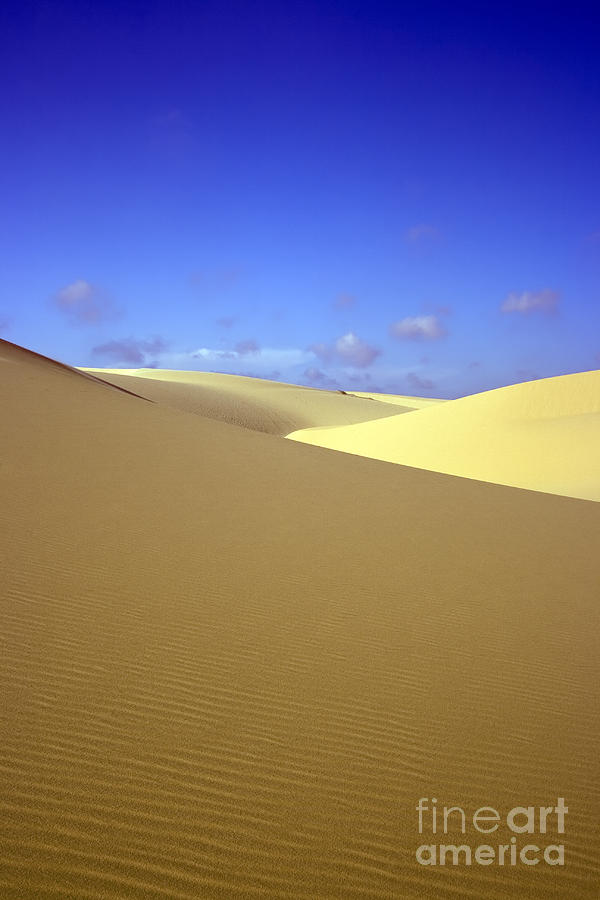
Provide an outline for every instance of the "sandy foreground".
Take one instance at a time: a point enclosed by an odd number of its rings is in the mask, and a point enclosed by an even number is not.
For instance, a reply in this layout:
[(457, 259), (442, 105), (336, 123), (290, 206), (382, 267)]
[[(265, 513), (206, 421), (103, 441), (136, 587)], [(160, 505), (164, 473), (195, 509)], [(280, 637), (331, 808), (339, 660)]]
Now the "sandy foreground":
[[(600, 717), (598, 713), (600, 558), (600, 504), (457, 477), (281, 439), (288, 427), (382, 428), (453, 408), (450, 401), (391, 416), (381, 400), (306, 389), (234, 383), (231, 375), (197, 380), (173, 377), (171, 390), (159, 378), (74, 370), (0, 341), (2, 547), (5, 560), (1, 603), (0, 898), (49, 898), (534, 898), (597, 897), (600, 880)], [(422, 866), (414, 855), (421, 844), (509, 845), (512, 836), (518, 845), (564, 845), (565, 866), (511, 864)], [(418, 830), (418, 798), (473, 811), (493, 806), (504, 818), (493, 835), (452, 828), (446, 836)], [(545, 834), (515, 834), (505, 824), (506, 813), (515, 806), (555, 807), (560, 796), (568, 808), (562, 835), (552, 814)], [(365, 425), (365, 403), (382, 417)]]

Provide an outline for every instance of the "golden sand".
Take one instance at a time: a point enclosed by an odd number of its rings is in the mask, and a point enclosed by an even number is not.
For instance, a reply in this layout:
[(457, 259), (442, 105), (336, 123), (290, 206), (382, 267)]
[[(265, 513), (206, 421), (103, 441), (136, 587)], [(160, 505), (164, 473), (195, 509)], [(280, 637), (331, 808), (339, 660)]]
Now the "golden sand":
[[(473, 481), (321, 449), (146, 400), (3, 342), (0, 347), (2, 418), (0, 526), (5, 559), (0, 632), (2, 640), (0, 895), (4, 900), (218, 898), (596, 898), (600, 875), (597, 683), (599, 674), (600, 507), (594, 503)], [(563, 795), (568, 806), (564, 866), (419, 866), (416, 803), (421, 796), (473, 810), (488, 804), (503, 812), (517, 805), (550, 805)]]

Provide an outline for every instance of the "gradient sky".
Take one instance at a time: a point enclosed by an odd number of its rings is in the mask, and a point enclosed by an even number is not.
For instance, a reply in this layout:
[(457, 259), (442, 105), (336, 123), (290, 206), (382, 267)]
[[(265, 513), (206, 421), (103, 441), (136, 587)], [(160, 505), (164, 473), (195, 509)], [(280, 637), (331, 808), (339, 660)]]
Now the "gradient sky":
[(25, 2), (4, 4), (0, 14), (2, 90), (0, 329), (3, 337), (74, 365), (159, 367), (237, 372), (314, 385), (452, 397), (522, 380), (600, 367), (600, 9), (597, 3), (562, 2), (281, 2)]

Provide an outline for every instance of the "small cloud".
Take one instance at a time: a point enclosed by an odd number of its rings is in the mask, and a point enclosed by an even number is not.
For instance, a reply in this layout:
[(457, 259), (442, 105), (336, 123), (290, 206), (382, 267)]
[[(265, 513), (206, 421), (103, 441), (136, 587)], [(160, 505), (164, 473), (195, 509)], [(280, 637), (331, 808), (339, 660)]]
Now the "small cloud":
[(156, 337), (151, 340), (139, 340), (132, 338), (128, 338), (117, 340), (112, 340), (92, 348), (92, 353), (118, 362), (130, 363), (139, 367), (145, 366), (146, 354), (152, 355), (164, 351), (168, 345), (161, 337)]
[(332, 346), (322, 342), (311, 345), (308, 349), (324, 363), (334, 360), (359, 368), (363, 368), (371, 364), (381, 353), (379, 349), (363, 341), (354, 332), (350, 332), (336, 340)]
[[(243, 374), (240, 365), (247, 365), (247, 357), (254, 353), (253, 365), (260, 368), (264, 374), (276, 370), (284, 372), (295, 366), (305, 366), (311, 362), (311, 355), (306, 351), (295, 348), (280, 348), (258, 347), (255, 341), (240, 342), (242, 353), (239, 349), (225, 350), (213, 348), (199, 348), (178, 358), (171, 356), (174, 365), (185, 368), (191, 358), (201, 360), (204, 365), (217, 366), (225, 371), (230, 371), (236, 374)], [(247, 344), (254, 346), (254, 350), (246, 347)]]
[(237, 359), (239, 354), (231, 350), (225, 350), (206, 348), (199, 348), (198, 350), (194, 351), (190, 354), (192, 357), (207, 360)]
[(235, 316), (223, 316), (216, 319), (216, 323), (219, 327), (228, 329), (232, 327), (236, 320)]
[(237, 355), (242, 356), (259, 353), (260, 352), (260, 348), (257, 342), (253, 339), (246, 339), (241, 341), (240, 341), (234, 346), (234, 350)]
[(556, 312), (560, 298), (560, 292), (548, 289), (532, 292), (526, 291), (519, 294), (510, 292), (500, 307), (502, 313), (510, 313), (515, 312), (526, 315), (532, 312), (541, 312), (547, 314), (552, 314)]
[(54, 304), (62, 312), (75, 324), (97, 324), (115, 317), (116, 311), (110, 299), (95, 286), (84, 280), (78, 280), (59, 290), (54, 296)]
[(406, 241), (412, 244), (419, 243), (435, 239), (439, 237), (439, 233), (438, 229), (431, 225), (422, 223), (409, 227), (405, 232), (405, 237)]
[(467, 368), (472, 370), (475, 369), (479, 368), (483, 365), (482, 364), (479, 360), (473, 360), (468, 364)]
[(342, 293), (337, 297), (333, 303), (333, 308), (336, 310), (340, 310), (352, 308), (356, 303), (356, 298), (353, 296), (348, 294)]
[(350, 332), (339, 338), (335, 343), (335, 352), (340, 359), (355, 367), (363, 368), (369, 365), (380, 355), (381, 351), (365, 342), (352, 332)]
[(406, 376), (406, 380), (410, 387), (416, 390), (426, 390), (424, 391), (432, 390), (435, 386), (434, 382), (427, 378), (425, 378), (413, 372), (409, 372)]
[(600, 230), (597, 230), (588, 235), (588, 241), (594, 244), (596, 244), (600, 245)]
[(0, 332), (5, 332), (9, 330), (13, 321), (8, 316), (4, 316), (0, 315)]
[(422, 316), (408, 317), (391, 324), (389, 330), (392, 337), (405, 340), (435, 340), (443, 338), (447, 335), (447, 330), (437, 315), (424, 315)]

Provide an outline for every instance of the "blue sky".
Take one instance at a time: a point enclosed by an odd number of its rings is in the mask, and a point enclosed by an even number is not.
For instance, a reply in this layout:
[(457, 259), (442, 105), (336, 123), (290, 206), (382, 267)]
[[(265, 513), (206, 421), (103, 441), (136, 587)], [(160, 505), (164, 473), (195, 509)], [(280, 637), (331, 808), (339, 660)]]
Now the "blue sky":
[(306, 384), (452, 397), (517, 381), (600, 367), (600, 12), (591, 3), (507, 2), (247, 2), (45, 3), (6, 3), (0, 13), (3, 139), (0, 143), (3, 263), (0, 272), (0, 328), (3, 337), (74, 365), (160, 367), (238, 372)]

